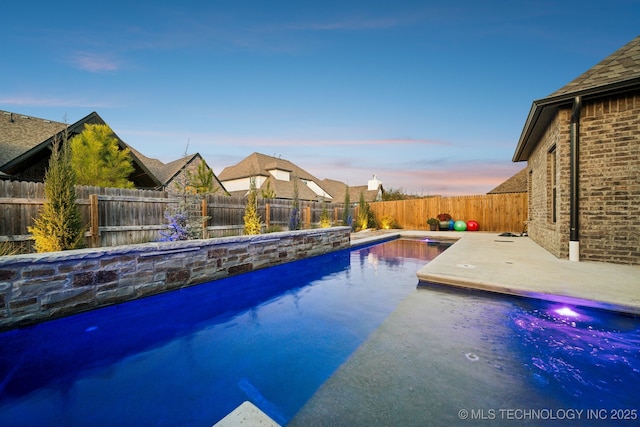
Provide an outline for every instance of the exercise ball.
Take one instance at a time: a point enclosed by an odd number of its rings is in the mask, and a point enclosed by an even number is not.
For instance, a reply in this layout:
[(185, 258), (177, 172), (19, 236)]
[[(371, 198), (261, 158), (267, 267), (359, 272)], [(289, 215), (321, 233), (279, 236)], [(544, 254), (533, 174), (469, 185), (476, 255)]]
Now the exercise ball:
[(452, 218), (449, 222), (449, 225), (448, 229), (450, 230), (454, 230), (455, 221)]
[(469, 220), (471, 221), (467, 221), (467, 231), (477, 231), (479, 230), (479, 226), (478, 222), (474, 220)]
[(457, 221), (455, 221), (454, 226), (455, 231), (464, 231), (467, 229), (467, 225), (465, 221), (459, 220)]

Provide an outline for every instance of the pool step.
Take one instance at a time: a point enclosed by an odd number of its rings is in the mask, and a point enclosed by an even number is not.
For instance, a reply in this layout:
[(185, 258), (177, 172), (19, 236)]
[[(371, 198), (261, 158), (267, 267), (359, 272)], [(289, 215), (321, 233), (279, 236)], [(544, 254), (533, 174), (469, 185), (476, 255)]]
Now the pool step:
[(246, 426), (281, 427), (276, 422), (249, 401), (245, 401), (239, 406), (212, 427), (227, 427)]

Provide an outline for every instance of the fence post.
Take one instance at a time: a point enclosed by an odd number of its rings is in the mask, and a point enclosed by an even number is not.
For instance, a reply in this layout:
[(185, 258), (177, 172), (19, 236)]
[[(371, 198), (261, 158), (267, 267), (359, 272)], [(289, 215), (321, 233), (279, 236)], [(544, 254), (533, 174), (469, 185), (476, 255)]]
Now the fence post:
[(206, 196), (202, 198), (201, 203), (202, 228), (202, 239), (206, 239), (208, 238), (207, 225), (208, 220), (207, 219), (208, 209), (207, 205)]
[(99, 247), (100, 238), (99, 227), (99, 215), (98, 194), (90, 194), (89, 197), (90, 224), (91, 242), (91, 247), (95, 248)]
[(269, 203), (265, 203), (265, 220), (266, 228), (269, 229), (270, 225), (270, 205)]
[(303, 228), (310, 228), (311, 220), (311, 210), (310, 206), (306, 206), (305, 209), (306, 216), (305, 219), (305, 227)]

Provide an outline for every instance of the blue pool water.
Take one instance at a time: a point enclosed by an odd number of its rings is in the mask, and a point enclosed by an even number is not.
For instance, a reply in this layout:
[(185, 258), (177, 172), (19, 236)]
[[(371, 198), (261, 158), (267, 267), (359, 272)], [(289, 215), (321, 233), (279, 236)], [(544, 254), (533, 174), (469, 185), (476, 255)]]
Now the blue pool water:
[(250, 400), (282, 425), (286, 424), (322, 384), (418, 284), (416, 270), (449, 246), (413, 240), (394, 240), (382, 244), (337, 252), (48, 322), (0, 334), (0, 425), (5, 426), (148, 426), (211, 426), (244, 401)]
[(453, 288), (423, 282), (349, 359), (321, 388), (292, 420), (291, 426), (484, 426), (612, 426), (640, 424), (640, 318), (578, 307), (565, 300), (564, 304)]

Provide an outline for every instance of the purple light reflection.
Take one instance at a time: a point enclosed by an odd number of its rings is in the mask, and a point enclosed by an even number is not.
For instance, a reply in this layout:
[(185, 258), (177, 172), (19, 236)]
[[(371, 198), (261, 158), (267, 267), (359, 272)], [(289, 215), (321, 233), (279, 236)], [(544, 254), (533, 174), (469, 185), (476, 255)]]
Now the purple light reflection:
[(573, 318), (578, 318), (579, 314), (575, 311), (569, 307), (565, 306), (564, 307), (558, 308), (553, 311), (561, 316)]
[(529, 306), (523, 311), (516, 310), (512, 315), (512, 322), (517, 331), (517, 345), (523, 349), (525, 367), (530, 370), (532, 381), (540, 387), (559, 391), (570, 399), (580, 398), (581, 405), (607, 405), (612, 407), (625, 395), (631, 396), (631, 401), (637, 400), (634, 393), (640, 379), (640, 325), (636, 317), (622, 316), (608, 311), (594, 311), (563, 301), (559, 302)]

